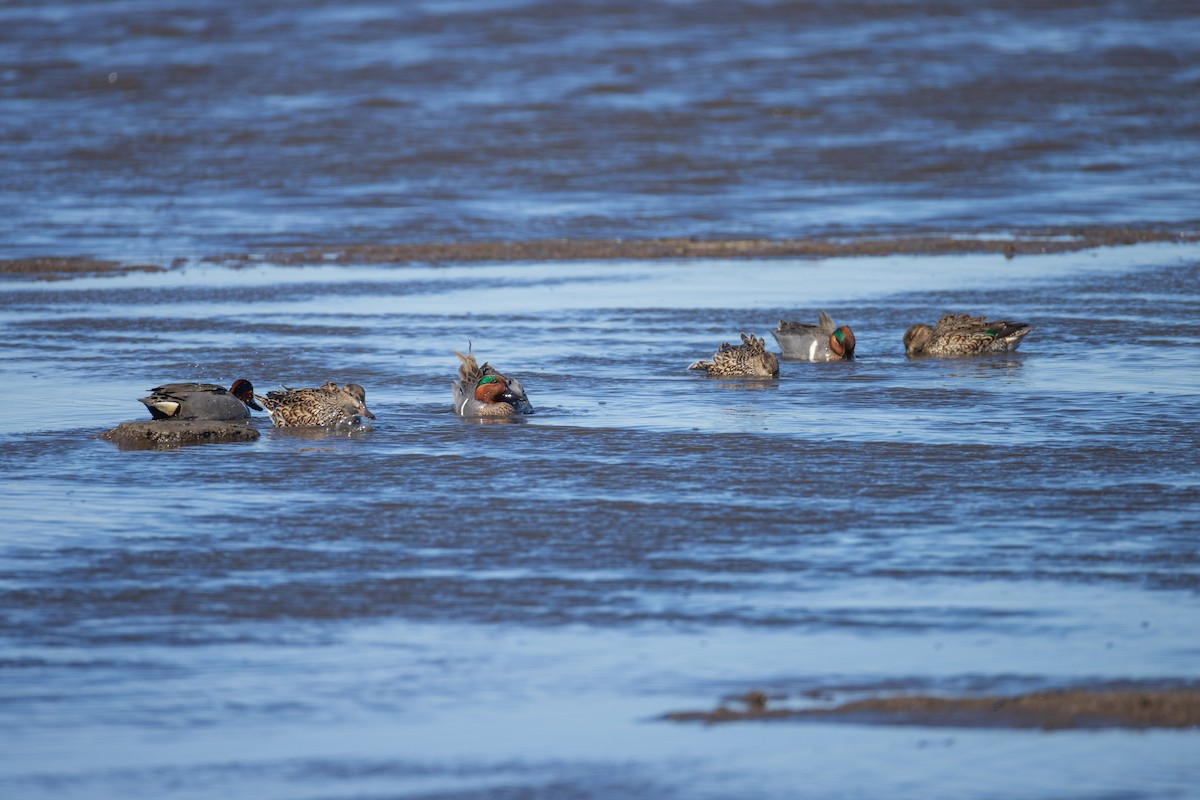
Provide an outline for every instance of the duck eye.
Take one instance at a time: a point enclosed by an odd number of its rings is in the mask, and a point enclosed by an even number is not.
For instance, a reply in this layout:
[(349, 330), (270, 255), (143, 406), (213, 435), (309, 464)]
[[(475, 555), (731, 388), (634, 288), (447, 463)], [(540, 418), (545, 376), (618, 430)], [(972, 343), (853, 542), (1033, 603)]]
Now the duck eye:
[(477, 387), (487, 384), (494, 383), (498, 381), (497, 377), (493, 375), (487, 375), (478, 380)]
[(839, 329), (835, 330), (833, 334), (834, 338), (840, 343), (843, 343), (844, 339), (844, 335), (843, 331), (839, 328)]

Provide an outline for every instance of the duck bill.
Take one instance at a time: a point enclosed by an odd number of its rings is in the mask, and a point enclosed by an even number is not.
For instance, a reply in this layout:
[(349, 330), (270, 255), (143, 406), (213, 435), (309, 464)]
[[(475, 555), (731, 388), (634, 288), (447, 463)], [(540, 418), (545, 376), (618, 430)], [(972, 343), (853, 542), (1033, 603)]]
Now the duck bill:
[(376, 415), (369, 410), (363, 407), (363, 412), (366, 417), (373, 420), (376, 419)]
[(506, 392), (497, 398), (498, 401), (505, 403), (513, 407), (518, 413), (525, 414), (532, 414), (534, 410), (530, 403), (524, 395), (518, 395), (510, 392)]
[(251, 409), (259, 411), (264, 411), (263, 407), (257, 403), (253, 397), (252, 397), (245, 400), (246, 405)]

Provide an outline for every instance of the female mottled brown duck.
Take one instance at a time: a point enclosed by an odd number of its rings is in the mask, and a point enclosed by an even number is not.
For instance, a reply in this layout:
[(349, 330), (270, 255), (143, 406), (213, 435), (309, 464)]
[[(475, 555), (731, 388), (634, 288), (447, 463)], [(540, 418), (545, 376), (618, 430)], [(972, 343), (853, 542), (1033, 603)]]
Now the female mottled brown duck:
[(317, 388), (289, 388), (285, 386), (282, 391), (269, 391), (266, 396), (256, 396), (276, 427), (322, 427), (344, 425), (361, 425), (364, 418), (375, 419), (375, 415), (365, 407), (365, 391), (362, 386), (352, 383), (340, 387), (331, 381)]
[(741, 333), (742, 345), (732, 345), (727, 342), (720, 345), (710, 361), (697, 361), (690, 365), (687, 369), (704, 370), (711, 377), (762, 377), (771, 378), (778, 377), (779, 371), (778, 361), (774, 353), (766, 351), (765, 340)]
[(1020, 322), (1000, 321), (987, 321), (986, 317), (973, 317), (963, 314), (946, 314), (939, 319), (935, 326), (919, 323), (910, 326), (902, 337), (907, 356), (967, 356), (1016, 350), (1022, 339), (1033, 329), (1032, 325)]

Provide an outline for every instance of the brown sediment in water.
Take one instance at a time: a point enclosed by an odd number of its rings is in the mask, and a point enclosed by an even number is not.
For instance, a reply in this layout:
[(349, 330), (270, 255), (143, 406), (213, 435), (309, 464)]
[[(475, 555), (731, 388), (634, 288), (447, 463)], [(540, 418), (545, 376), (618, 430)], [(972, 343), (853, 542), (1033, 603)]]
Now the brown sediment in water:
[(248, 441), (256, 441), (260, 433), (249, 423), (234, 421), (184, 420), (152, 420), (120, 423), (117, 427), (101, 433), (100, 437), (115, 444), (123, 450), (168, 449), (188, 445)]
[(0, 274), (17, 275), (27, 275), (47, 280), (64, 279), (81, 275), (91, 275), (108, 273), (145, 272), (164, 272), (168, 267), (143, 263), (135, 264), (84, 257), (35, 257), (22, 259), (0, 259)]
[(938, 727), (1036, 728), (1046, 730), (1090, 728), (1190, 728), (1200, 726), (1200, 689), (1101, 690), (1071, 689), (1045, 691), (1013, 696), (986, 696), (970, 698), (949, 698), (921, 695), (863, 699), (827, 708), (770, 708), (766, 695), (753, 691), (742, 698), (745, 709), (718, 708), (710, 711), (673, 712), (663, 715), (662, 719), (679, 722), (698, 722), (707, 724), (753, 721), (810, 721)]
[[(1153, 242), (1200, 242), (1200, 232), (1156, 229), (1117, 228), (1061, 229), (989, 236), (931, 235), (896, 237), (706, 239), (678, 237), (635, 240), (576, 240), (564, 239), (517, 241), (418, 243), (389, 245), (369, 244), (335, 248), (309, 248), (255, 255), (254, 261), (282, 264), (346, 263), (353, 264), (418, 263), (465, 263), (527, 261), (702, 259), (811, 258), (913, 254), (999, 253), (1008, 257), (1063, 252)], [(248, 255), (211, 256), (206, 261), (238, 265), (249, 262)]]
[[(1010, 257), (1056, 253), (1147, 243), (1192, 243), (1200, 241), (1200, 232), (1194, 225), (1181, 229), (1118, 227), (1064, 228), (971, 235), (939, 234), (879, 237), (875, 236), (723, 239), (676, 237), (646, 239), (486, 241), (312, 246), (244, 253), (228, 253), (203, 257), (200, 262), (238, 268), (254, 264), (296, 265), (333, 264), (445, 264), (617, 260), (802, 258), (932, 254), (936, 255), (994, 253)], [(42, 257), (22, 259), (0, 259), (0, 274), (21, 275), (52, 279), (84, 274), (109, 274), (136, 271), (159, 271), (178, 267), (187, 262), (177, 258), (168, 265), (127, 264), (99, 259)]]

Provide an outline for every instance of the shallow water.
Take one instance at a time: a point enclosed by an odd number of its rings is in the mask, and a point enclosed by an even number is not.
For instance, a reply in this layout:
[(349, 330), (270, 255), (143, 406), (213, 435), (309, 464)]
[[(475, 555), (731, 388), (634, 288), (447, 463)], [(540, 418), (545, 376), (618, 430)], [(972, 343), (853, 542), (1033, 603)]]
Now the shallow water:
[[(707, 707), (754, 687), (804, 703), (808, 691), (836, 700), (883, 692), (1010, 693), (1048, 687), (1194, 683), (1200, 667), (1200, 486), (1196, 453), (1200, 437), (1200, 249), (1155, 245), (1006, 260), (1002, 256), (429, 267), (212, 268), (0, 286), (0, 520), (0, 730), (0, 794), (16, 797), (856, 797), (1191, 797), (1199, 780), (1195, 732), (949, 730), (807, 723), (690, 727), (655, 720), (664, 711)], [(260, 386), (357, 380), (378, 420), (369, 431), (317, 434), (262, 429), (259, 442), (123, 452), (95, 434), (144, 412), (135, 398), (166, 379), (230, 380), (243, 374)], [(844, 364), (783, 363), (779, 381), (713, 381), (684, 368), (742, 330), (766, 336), (778, 317), (812, 319), (820, 307), (856, 329), (860, 359)], [(907, 362), (899, 341), (905, 326), (946, 310), (987, 311), (1036, 324), (1019, 353), (984, 359)], [(473, 424), (450, 413), (451, 350), (467, 347), (522, 380), (539, 412), (523, 424)]]
[[(269, 253), (385, 251), (397, 243), (692, 238), (1021, 237), (1024, 229), (1195, 232), (1200, 150), (1200, 8), (1194, 2), (610, 2), (527, 0), (299, 2), (7, 2), (0, 10), (0, 260), (70, 255), (177, 266), (165, 273), (0, 283), (0, 797), (40, 798), (889, 797), (1188, 798), (1200, 783), (1196, 731), (1022, 731), (808, 723), (686, 726), (659, 719), (758, 688), (795, 706), (901, 692), (978, 696), (1073, 686), (1195, 686), (1200, 674), (1200, 248), (1151, 244), (1034, 257), (899, 255), (866, 258), (282, 267)], [(145, 412), (136, 399), (163, 381), (245, 378), (263, 389), (336, 380), (363, 384), (377, 424), (357, 433), (262, 430), (258, 442), (122, 452), (96, 434)], [(783, 363), (780, 381), (713, 381), (683, 369), (744, 330), (766, 337), (778, 318), (813, 320), (821, 307), (856, 330), (859, 360), (844, 364)], [(1012, 317), (1037, 325), (1018, 353), (988, 359), (906, 362), (900, 333), (948, 310)], [(474, 424), (450, 413), (453, 350), (468, 348), (522, 379), (539, 413), (521, 424)]]
[(852, 3), (733, 0), (718, 3), (537, 0), (290, 2), (143, 0), (62, 3), (39, 0), (0, 6), (0, 216), (6, 223), (0, 256), (76, 255), (158, 261), (302, 245), (480, 239), (789, 236), (891, 231), (971, 231), (1082, 225), (1195, 225), (1200, 149), (1200, 6), (1190, 0), (1070, 3), (870, 0)]

